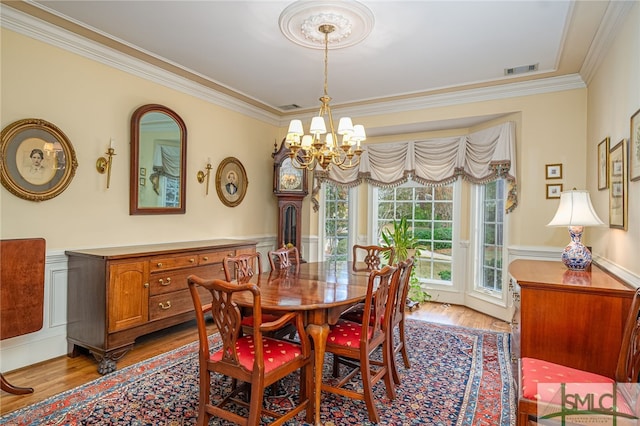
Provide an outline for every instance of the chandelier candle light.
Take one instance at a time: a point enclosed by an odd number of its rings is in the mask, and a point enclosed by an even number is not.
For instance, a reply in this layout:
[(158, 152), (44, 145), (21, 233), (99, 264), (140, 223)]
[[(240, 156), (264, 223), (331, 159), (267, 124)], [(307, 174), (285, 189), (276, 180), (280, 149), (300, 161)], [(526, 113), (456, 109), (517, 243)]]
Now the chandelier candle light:
[(551, 221), (546, 226), (568, 226), (568, 229), (571, 241), (564, 249), (561, 257), (564, 264), (571, 270), (585, 270), (590, 266), (592, 259), (592, 255), (588, 248), (581, 243), (584, 226), (600, 226), (604, 224), (597, 215), (592, 205), (588, 191), (575, 189), (570, 191), (565, 191), (561, 193), (560, 203), (557, 212)]
[[(331, 24), (321, 24), (317, 29), (324, 34), (324, 95), (319, 98), (321, 105), (318, 115), (312, 118), (310, 129), (310, 134), (305, 135), (301, 120), (295, 119), (291, 121), (286, 138), (287, 145), (290, 150), (289, 154), (293, 165), (297, 168), (307, 168), (311, 170), (315, 168), (316, 164), (327, 170), (332, 164), (342, 169), (350, 169), (358, 166), (362, 151), (361, 144), (366, 138), (364, 127), (360, 125), (353, 125), (350, 117), (341, 117), (336, 133), (329, 103), (331, 99), (328, 95), (327, 83), (328, 67), (328, 52), (329, 34), (335, 30), (335, 26)], [(323, 117), (328, 116), (329, 127), (328, 131)], [(340, 143), (337, 135), (343, 136)], [(326, 134), (324, 141), (320, 137)]]

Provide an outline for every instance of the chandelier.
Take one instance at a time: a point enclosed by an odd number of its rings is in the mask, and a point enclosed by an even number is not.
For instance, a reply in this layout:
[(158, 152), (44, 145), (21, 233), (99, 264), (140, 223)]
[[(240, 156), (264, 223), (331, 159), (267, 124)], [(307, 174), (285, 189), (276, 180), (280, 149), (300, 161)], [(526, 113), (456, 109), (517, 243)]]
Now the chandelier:
[[(318, 115), (312, 118), (309, 133), (305, 135), (301, 120), (296, 119), (291, 120), (286, 138), (287, 145), (290, 150), (289, 154), (293, 166), (300, 169), (306, 168), (312, 170), (318, 165), (327, 171), (333, 164), (343, 170), (354, 168), (359, 165), (362, 152), (361, 144), (366, 138), (364, 127), (360, 125), (353, 125), (351, 118), (342, 116), (336, 131), (329, 103), (331, 99), (328, 95), (328, 50), (329, 34), (335, 30), (335, 26), (331, 24), (323, 24), (318, 27), (319, 32), (324, 34), (324, 94), (319, 99), (321, 103)], [(329, 125), (328, 130), (325, 123), (325, 116), (327, 116)], [(343, 137), (339, 141), (338, 136)]]

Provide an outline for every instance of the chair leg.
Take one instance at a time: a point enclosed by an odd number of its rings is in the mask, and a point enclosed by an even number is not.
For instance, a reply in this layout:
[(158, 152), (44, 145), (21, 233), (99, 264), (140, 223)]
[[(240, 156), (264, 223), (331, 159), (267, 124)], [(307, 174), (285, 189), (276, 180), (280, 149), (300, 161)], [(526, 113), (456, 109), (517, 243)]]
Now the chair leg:
[(395, 384), (400, 385), (400, 380), (399, 375), (396, 358), (397, 353), (395, 348), (392, 347), (391, 352), (390, 362), (391, 366), (391, 372), (393, 380)]
[(393, 340), (390, 340), (391, 344), (383, 344), (383, 369), (385, 370), (384, 375), (384, 380), (386, 389), (386, 393), (389, 400), (394, 400), (396, 396), (395, 389), (395, 383), (392, 372), (394, 368), (393, 360), (394, 356), (393, 344)]
[(210, 416), (206, 410), (206, 406), (210, 403), (210, 385), (211, 375), (210, 371), (205, 367), (207, 366), (200, 365), (200, 381), (199, 402), (198, 409), (197, 426), (204, 426), (209, 424)]
[(339, 376), (339, 364), (340, 364), (338, 355), (334, 354), (333, 353), (333, 358), (332, 373), (334, 378), (340, 377)]
[(250, 399), (251, 403), (250, 406), (248, 419), (246, 424), (249, 426), (259, 426), (261, 418), (262, 408), (263, 410), (264, 387), (257, 384), (254, 384), (251, 388), (251, 395)]
[(364, 356), (361, 363), (360, 371), (362, 378), (364, 393), (364, 399), (367, 408), (369, 420), (375, 423), (379, 423), (379, 415), (375, 403), (371, 381), (371, 367), (367, 356)]
[(407, 347), (405, 337), (405, 326), (404, 319), (400, 322), (399, 326), (401, 347), (402, 356), (404, 361), (405, 368), (410, 369), (411, 367), (408, 355), (406, 348)]

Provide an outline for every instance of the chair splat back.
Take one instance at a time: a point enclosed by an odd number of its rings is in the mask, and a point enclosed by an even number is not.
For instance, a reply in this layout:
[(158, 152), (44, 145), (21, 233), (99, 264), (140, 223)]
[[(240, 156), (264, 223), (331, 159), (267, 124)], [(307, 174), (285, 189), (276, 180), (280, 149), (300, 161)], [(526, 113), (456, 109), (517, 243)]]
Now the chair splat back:
[(226, 281), (231, 281), (235, 279), (240, 282), (250, 279), (255, 273), (262, 274), (262, 264), (260, 251), (254, 253), (246, 254), (242, 254), (235, 256), (228, 256), (223, 259), (223, 267)]
[(300, 259), (299, 250), (295, 247), (284, 247), (274, 250), (268, 252), (270, 264), (272, 271), (288, 269), (293, 267), (297, 267), (300, 263)]
[[(362, 271), (380, 270), (383, 265), (392, 265), (395, 255), (395, 249), (392, 247), (385, 247), (374, 245), (354, 245), (352, 249), (353, 251), (353, 269), (355, 272)], [(359, 254), (363, 252), (364, 250), (364, 266), (361, 266), (362, 262), (359, 261)], [(388, 259), (384, 263), (383, 260), (384, 254), (388, 255)]]

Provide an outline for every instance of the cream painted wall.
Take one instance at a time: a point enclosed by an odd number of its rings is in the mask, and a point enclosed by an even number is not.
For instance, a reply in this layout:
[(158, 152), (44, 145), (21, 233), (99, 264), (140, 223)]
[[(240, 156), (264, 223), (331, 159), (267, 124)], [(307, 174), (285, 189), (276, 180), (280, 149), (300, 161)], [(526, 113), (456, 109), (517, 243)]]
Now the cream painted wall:
[[(629, 140), (630, 134), (630, 117), (640, 109), (640, 3), (636, 2), (628, 17), (616, 38), (614, 45), (609, 49), (588, 87), (588, 124), (587, 129), (588, 173), (587, 184), (594, 204), (602, 220), (608, 224), (608, 191), (597, 191), (597, 144), (608, 136), (612, 147), (623, 139)], [(627, 231), (605, 227), (591, 230), (594, 254), (614, 262), (621, 268), (636, 274), (640, 273), (640, 181), (635, 181), (628, 184), (628, 224)]]
[[(56, 198), (38, 203), (20, 199), (1, 187), (1, 238), (45, 237), (48, 250), (101, 246), (113, 246), (172, 241), (183, 241), (225, 237), (273, 236), (276, 226), (276, 205), (271, 186), (272, 161), (271, 154), (277, 134), (276, 127), (68, 52), (3, 29), (2, 34), (2, 53), (1, 124), (3, 128), (14, 121), (26, 118), (41, 118), (55, 124), (67, 135), (75, 150), (79, 165), (75, 176), (66, 190)], [(146, 103), (160, 103), (176, 111), (186, 123), (188, 143), (187, 154), (187, 188), (186, 215), (129, 216), (129, 125), (132, 111)], [(214, 189), (216, 166), (227, 156), (237, 157), (247, 170), (249, 184), (246, 197), (238, 207), (231, 208), (222, 204)], [(110, 138), (114, 139), (116, 154), (113, 163), (110, 189), (106, 190), (106, 177), (96, 172), (95, 161), (108, 147)], [(205, 197), (205, 187), (196, 181), (196, 172), (204, 167), (209, 156), (213, 166), (209, 195)]]

